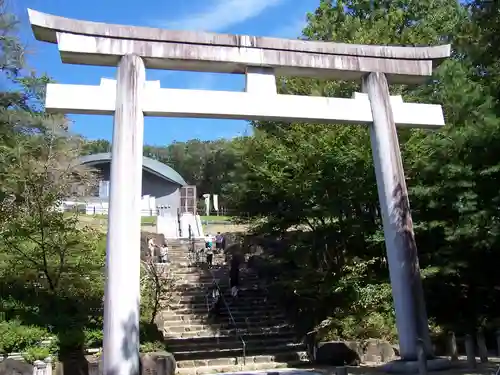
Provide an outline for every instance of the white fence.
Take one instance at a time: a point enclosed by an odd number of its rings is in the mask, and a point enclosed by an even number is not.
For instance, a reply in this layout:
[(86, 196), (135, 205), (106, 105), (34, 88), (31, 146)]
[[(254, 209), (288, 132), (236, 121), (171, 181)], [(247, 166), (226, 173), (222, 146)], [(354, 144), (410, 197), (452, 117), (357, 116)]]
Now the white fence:
[(53, 370), (52, 365), (52, 360), (50, 357), (43, 360), (45, 361), (38, 360), (33, 363), (33, 375), (52, 375)]
[[(44, 361), (37, 360), (32, 364), (33, 370), (32, 375), (53, 375), (53, 363), (52, 358), (48, 357)], [(24, 361), (21, 353), (12, 353), (6, 357), (8, 358), (0, 358), (0, 362), (6, 359), (11, 359), (17, 361)], [(15, 369), (13, 373), (16, 373)]]
[[(104, 215), (108, 215), (108, 207), (102, 207), (97, 205), (93, 205), (91, 206), (87, 206), (85, 210), (85, 215), (95, 216)], [(142, 217), (147, 217), (158, 216), (159, 209), (150, 209), (146, 210), (144, 209), (140, 211)]]
[[(84, 212), (88, 215), (107, 215), (109, 210), (109, 202), (105, 200), (89, 198), (89, 200), (76, 201), (70, 200), (63, 201), (57, 209), (60, 211), (68, 211), (77, 209)], [(157, 216), (158, 212), (161, 208), (156, 206), (156, 199), (154, 196), (146, 195), (141, 197), (141, 216)]]

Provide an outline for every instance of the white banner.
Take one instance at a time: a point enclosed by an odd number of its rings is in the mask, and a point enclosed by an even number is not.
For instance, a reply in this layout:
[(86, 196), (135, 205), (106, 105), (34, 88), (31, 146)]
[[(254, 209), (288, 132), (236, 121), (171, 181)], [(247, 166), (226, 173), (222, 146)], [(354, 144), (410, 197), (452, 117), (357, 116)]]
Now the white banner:
[(218, 204), (218, 195), (214, 194), (213, 197), (213, 206), (215, 211), (219, 211)]
[(205, 206), (206, 216), (209, 216), (210, 214), (210, 194), (203, 194), (203, 196), (205, 199)]

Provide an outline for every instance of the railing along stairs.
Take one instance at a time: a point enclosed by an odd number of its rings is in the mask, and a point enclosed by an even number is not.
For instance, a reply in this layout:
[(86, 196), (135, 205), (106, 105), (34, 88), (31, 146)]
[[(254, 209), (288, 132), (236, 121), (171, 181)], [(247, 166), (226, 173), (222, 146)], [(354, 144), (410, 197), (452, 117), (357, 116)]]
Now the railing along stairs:
[(231, 323), (235, 330), (235, 336), (241, 341), (242, 345), (243, 363), (243, 367), (246, 363), (246, 343), (239, 331), (238, 327), (235, 321), (234, 317), (221, 289), (219, 282), (216, 278), (212, 270), (209, 270), (211, 274), (212, 278), (212, 286), (205, 296), (205, 300), (207, 308), (207, 313), (210, 313), (211, 308), (214, 302), (214, 298), (213, 294), (214, 290), (213, 287), (218, 293), (218, 295), (228, 313), (229, 319)]

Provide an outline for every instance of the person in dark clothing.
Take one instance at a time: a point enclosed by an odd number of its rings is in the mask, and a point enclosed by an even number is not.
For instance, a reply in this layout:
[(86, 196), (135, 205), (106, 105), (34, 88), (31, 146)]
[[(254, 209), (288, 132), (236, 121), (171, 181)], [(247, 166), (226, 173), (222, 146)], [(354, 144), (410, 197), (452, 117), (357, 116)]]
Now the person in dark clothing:
[(212, 268), (213, 264), (213, 250), (210, 246), (209, 248), (206, 248), (206, 261), (209, 268)]
[(212, 317), (217, 317), (220, 315), (220, 311), (222, 306), (222, 298), (220, 294), (219, 290), (214, 282), (212, 286), (211, 297), (212, 297), (212, 301), (210, 309), (209, 314)]
[(239, 274), (240, 260), (238, 255), (237, 254), (233, 254), (230, 265), (230, 281), (231, 293), (233, 297), (237, 297), (238, 293), (239, 281)]
[(215, 238), (216, 242), (216, 249), (218, 253), (222, 248), (223, 237), (220, 232), (217, 232), (217, 234)]

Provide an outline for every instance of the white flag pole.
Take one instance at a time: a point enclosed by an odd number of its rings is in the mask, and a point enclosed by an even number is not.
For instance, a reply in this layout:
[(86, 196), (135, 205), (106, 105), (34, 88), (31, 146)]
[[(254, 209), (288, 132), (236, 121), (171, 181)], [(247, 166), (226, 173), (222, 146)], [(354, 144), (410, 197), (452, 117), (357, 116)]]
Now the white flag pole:
[(213, 196), (213, 203), (214, 209), (216, 212), (217, 217), (219, 214), (218, 200), (218, 196), (219, 195), (215, 194)]

